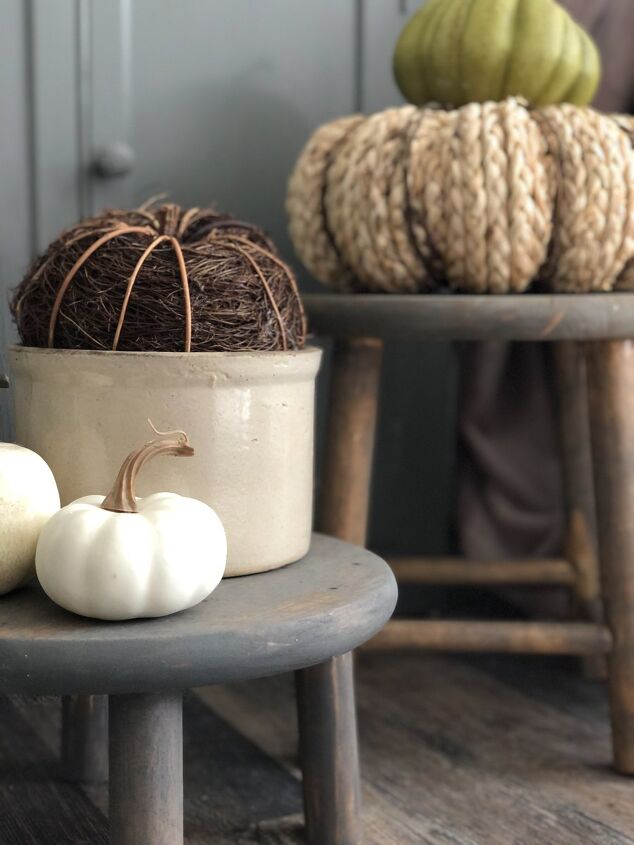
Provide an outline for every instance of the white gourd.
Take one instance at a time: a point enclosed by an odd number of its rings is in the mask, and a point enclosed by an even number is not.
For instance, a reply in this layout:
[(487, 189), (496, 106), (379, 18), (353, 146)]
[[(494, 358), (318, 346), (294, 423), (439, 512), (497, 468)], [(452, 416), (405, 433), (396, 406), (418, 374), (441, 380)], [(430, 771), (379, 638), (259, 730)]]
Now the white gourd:
[(30, 580), (35, 574), (35, 559), (36, 547), (42, 527), (60, 507), (60, 500), (56, 482), (50, 469), (44, 460), (33, 451), (11, 443), (0, 443), (0, 594), (4, 594)]
[(209, 506), (197, 500), (171, 493), (159, 493), (137, 500), (134, 494), (135, 476), (146, 461), (158, 455), (191, 456), (194, 452), (183, 432), (170, 432), (134, 451), (126, 458), (109, 496), (94, 495), (80, 498), (58, 512), (42, 531), (37, 549), (36, 563), (38, 579), (48, 596), (59, 605), (79, 615), (108, 620), (120, 620), (168, 615), (196, 605), (210, 594), (223, 578), (227, 557), (226, 535), (219, 517)]

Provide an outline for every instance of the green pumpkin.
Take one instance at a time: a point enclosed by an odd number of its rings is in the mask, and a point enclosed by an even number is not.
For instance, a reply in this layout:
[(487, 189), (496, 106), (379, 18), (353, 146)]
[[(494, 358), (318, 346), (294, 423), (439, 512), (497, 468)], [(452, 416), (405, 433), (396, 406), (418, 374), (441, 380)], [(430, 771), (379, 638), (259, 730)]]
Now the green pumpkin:
[(403, 29), (394, 53), (394, 72), (397, 83), (406, 100), (418, 105), (433, 101), (458, 107), (469, 102), (499, 101), (509, 96), (518, 96), (537, 106), (563, 102), (585, 105), (591, 101), (599, 83), (601, 70), (599, 53), (592, 39), (555, 0), (429, 0), (413, 16)]

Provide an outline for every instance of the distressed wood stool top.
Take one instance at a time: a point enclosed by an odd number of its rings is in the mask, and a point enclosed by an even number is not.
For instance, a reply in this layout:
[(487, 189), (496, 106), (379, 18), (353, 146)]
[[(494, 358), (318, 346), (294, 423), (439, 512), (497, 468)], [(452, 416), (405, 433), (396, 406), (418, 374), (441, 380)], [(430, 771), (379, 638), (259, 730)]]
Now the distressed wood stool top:
[(536, 341), (628, 339), (634, 337), (634, 293), (486, 295), (397, 295), (375, 294), (324, 294), (307, 295), (303, 297), (309, 318), (311, 330), (318, 334), (342, 337), (369, 337), (407, 341), (514, 340)]
[(396, 599), (396, 583), (389, 567), (374, 554), (325, 536), (315, 535), (309, 554), (299, 562), (272, 572), (224, 580), (208, 599), (191, 609), (165, 618), (127, 622), (105, 622), (80, 618), (54, 605), (36, 584), (0, 598), (0, 693), (52, 694), (153, 692), (185, 689), (193, 686), (275, 674), (310, 666), (354, 649), (378, 631), (392, 614)]

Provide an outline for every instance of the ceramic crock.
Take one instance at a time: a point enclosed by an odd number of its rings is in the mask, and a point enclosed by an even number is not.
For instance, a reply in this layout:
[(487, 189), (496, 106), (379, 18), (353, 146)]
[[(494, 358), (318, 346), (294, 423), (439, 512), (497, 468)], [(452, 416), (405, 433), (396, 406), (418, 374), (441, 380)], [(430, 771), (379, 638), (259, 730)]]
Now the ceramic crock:
[(62, 505), (89, 493), (107, 493), (125, 455), (153, 436), (147, 419), (162, 431), (178, 429), (186, 431), (195, 450), (194, 458), (157, 460), (144, 468), (137, 485), (139, 495), (167, 490), (203, 500), (217, 511), (227, 530), (229, 552), (227, 575), (234, 576), (274, 569), (301, 558), (308, 550), (312, 518), (315, 380), (322, 352), (314, 347), (292, 352), (182, 353), (111, 352), (45, 349), (14, 346), (8, 352), (12, 372), (16, 441), (38, 452), (49, 464), (58, 482)]

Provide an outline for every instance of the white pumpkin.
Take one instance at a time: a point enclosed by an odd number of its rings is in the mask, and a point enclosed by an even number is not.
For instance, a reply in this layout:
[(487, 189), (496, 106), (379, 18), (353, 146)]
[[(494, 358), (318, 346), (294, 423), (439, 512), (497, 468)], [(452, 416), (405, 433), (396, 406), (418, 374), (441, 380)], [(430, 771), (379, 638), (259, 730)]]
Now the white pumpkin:
[(43, 526), (60, 507), (60, 500), (56, 482), (50, 469), (44, 460), (33, 451), (10, 443), (0, 443), (0, 594), (4, 594), (31, 579), (35, 574), (35, 557), (37, 541)]
[(191, 456), (193, 451), (184, 432), (163, 434), (167, 439), (154, 440), (128, 455), (108, 497), (94, 495), (81, 498), (62, 509), (48, 522), (41, 534), (37, 548), (36, 565), (38, 578), (47, 595), (59, 605), (79, 615), (109, 620), (164, 616), (194, 606), (208, 596), (222, 579), (227, 559), (226, 535), (220, 519), (209, 506), (197, 500), (171, 493), (159, 493), (137, 500), (134, 494), (134, 483), (137, 472), (146, 461), (158, 455)]

